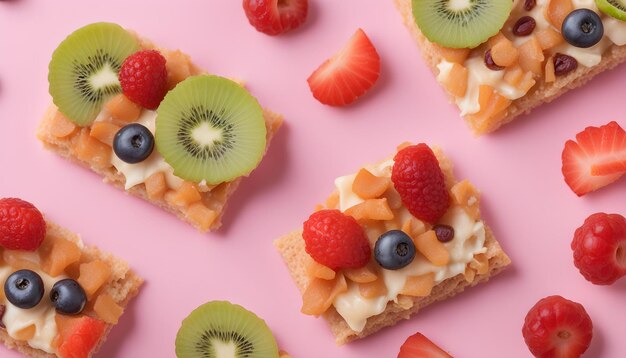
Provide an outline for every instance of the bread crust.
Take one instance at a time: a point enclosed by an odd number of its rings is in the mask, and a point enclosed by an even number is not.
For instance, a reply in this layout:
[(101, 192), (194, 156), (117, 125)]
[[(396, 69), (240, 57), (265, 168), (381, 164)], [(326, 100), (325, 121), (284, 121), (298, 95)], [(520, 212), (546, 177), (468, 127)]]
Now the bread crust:
[[(102, 252), (96, 246), (85, 246), (78, 235), (50, 221), (47, 221), (47, 235), (65, 239), (77, 243), (82, 252), (82, 255), (89, 260), (103, 260), (111, 270), (111, 276), (108, 283), (101, 288), (101, 292), (105, 292), (111, 295), (116, 303), (125, 310), (131, 299), (137, 295), (142, 284), (143, 280), (132, 271), (126, 262), (107, 253)], [(54, 358), (58, 356), (30, 347), (27, 342), (16, 340), (9, 336), (5, 328), (0, 328), (0, 342), (10, 349), (13, 349), (29, 357), (40, 358)], [(103, 335), (90, 355), (91, 356), (96, 353), (105, 341), (110, 331), (114, 325), (107, 324)]]
[[(626, 46), (611, 45), (602, 56), (602, 60), (598, 65), (591, 67), (580, 66), (574, 71), (564, 76), (557, 77), (556, 81), (551, 83), (539, 82), (524, 96), (512, 102), (499, 124), (491, 128), (486, 132), (478, 132), (477, 125), (467, 118), (465, 119), (475, 134), (479, 135), (494, 131), (523, 114), (527, 114), (540, 105), (551, 102), (568, 91), (582, 86), (595, 76), (620, 64), (626, 60)], [(414, 21), (412, 10), (412, 0), (394, 0), (396, 6), (400, 12), (405, 24), (420, 47), (422, 55), (430, 69), (436, 76), (439, 72), (437, 66), (443, 58), (439, 49), (426, 39)]]

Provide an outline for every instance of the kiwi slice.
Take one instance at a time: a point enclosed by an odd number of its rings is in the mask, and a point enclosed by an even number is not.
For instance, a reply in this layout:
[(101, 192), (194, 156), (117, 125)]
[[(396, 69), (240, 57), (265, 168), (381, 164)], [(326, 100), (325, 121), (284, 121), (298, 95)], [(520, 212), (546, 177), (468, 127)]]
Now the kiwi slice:
[(139, 44), (133, 36), (117, 24), (101, 22), (88, 25), (77, 30), (68, 36), (57, 48), (54, 52), (49, 66), (49, 91), (55, 104), (63, 114), (78, 125), (83, 126), (90, 124), (96, 117), (100, 111), (104, 102), (112, 95), (121, 92), (118, 73), (123, 62), (128, 56), (139, 50)]
[(511, 12), (513, 1), (509, 0), (412, 0), (412, 9), (415, 20), (421, 31), (430, 41), (449, 48), (473, 48), (484, 42), (502, 29)]
[(612, 17), (622, 21), (626, 21), (626, 0), (595, 0), (596, 4), (601, 11), (606, 14)]
[(266, 323), (253, 313), (238, 305), (225, 301), (211, 301), (195, 309), (183, 322), (177, 334), (175, 344), (177, 358), (194, 358), (198, 357), (211, 358), (278, 358), (278, 349), (276, 341)]
[(262, 109), (255, 98), (246, 90), (238, 84), (228, 79), (216, 76), (202, 75), (187, 78), (167, 94), (157, 110), (156, 131), (155, 139), (158, 151), (173, 168), (175, 175), (193, 182), (205, 181), (213, 185), (229, 181), (249, 173), (258, 165), (264, 153), (266, 144), (266, 129)]

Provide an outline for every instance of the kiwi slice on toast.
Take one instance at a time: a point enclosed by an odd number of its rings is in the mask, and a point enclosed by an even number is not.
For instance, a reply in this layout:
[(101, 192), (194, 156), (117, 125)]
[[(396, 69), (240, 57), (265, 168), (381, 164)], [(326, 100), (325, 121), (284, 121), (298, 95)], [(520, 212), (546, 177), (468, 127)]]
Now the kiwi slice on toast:
[(184, 319), (176, 337), (175, 343), (176, 357), (181, 358), (194, 358), (198, 357), (213, 358), (278, 358), (278, 347), (272, 333), (264, 321), (253, 313), (238, 305), (225, 301), (211, 301), (195, 309), (188, 317)]
[(513, 2), (509, 0), (412, 0), (412, 9), (415, 21), (423, 34), (430, 41), (449, 48), (474, 48), (496, 34), (502, 29), (510, 14)]
[(599, 9), (604, 13), (616, 19), (626, 22), (626, 0), (596, 0), (595, 2)]
[(176, 176), (197, 183), (203, 180), (213, 185), (232, 180), (243, 175), (247, 175), (258, 165), (265, 151), (266, 141), (266, 128), (262, 109), (255, 98), (243, 87), (229, 79), (210, 75), (201, 75), (187, 78), (167, 94), (157, 110), (156, 131), (155, 139), (158, 151), (173, 168)]
[(49, 66), (49, 91), (55, 104), (63, 114), (78, 125), (83, 126), (90, 124), (96, 117), (100, 111), (104, 102), (112, 95), (121, 92), (118, 73), (124, 60), (139, 49), (139, 44), (133, 36), (117, 24), (100, 22), (87, 25), (77, 30), (68, 36), (57, 48), (54, 52)]

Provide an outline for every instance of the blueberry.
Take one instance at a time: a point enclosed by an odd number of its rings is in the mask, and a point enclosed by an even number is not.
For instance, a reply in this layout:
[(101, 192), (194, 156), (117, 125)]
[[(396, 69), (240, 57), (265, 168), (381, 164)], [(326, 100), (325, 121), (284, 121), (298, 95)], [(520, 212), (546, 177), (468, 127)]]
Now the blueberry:
[(65, 314), (72, 315), (80, 313), (83, 309), (86, 303), (87, 299), (85, 292), (78, 282), (72, 279), (63, 279), (54, 284), (50, 292), (50, 299), (58, 312)]
[(116, 155), (124, 162), (132, 164), (138, 163), (149, 157), (154, 148), (154, 136), (147, 127), (137, 123), (133, 123), (123, 127), (116, 133), (113, 144), (113, 149)]
[(44, 294), (44, 284), (40, 276), (34, 271), (23, 269), (12, 273), (7, 279), (4, 285), (4, 289), (5, 295), (8, 301), (15, 306), (24, 309), (32, 308), (38, 305)]
[(415, 257), (416, 251), (413, 241), (407, 234), (399, 230), (391, 230), (381, 235), (378, 239), (375, 245), (375, 259), (384, 269), (396, 270), (404, 267), (410, 264)]
[(585, 48), (591, 47), (598, 43), (602, 38), (604, 34), (603, 24), (601, 18), (592, 10), (582, 8), (572, 11), (565, 19), (562, 26), (562, 32), (563, 36), (568, 43), (576, 47)]

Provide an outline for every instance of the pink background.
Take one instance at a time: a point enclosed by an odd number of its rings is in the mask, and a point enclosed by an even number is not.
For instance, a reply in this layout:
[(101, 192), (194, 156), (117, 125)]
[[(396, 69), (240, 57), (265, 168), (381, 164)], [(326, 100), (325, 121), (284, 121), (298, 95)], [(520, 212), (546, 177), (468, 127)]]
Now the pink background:
[[(345, 0), (312, 0), (306, 26), (289, 35), (273, 38), (256, 32), (247, 22), (240, 1), (144, 1), (17, 0), (0, 2), (0, 196), (18, 196), (34, 203), (51, 219), (81, 234), (85, 240), (128, 260), (146, 282), (138, 298), (132, 303), (101, 352), (100, 357), (174, 357), (174, 340), (182, 318), (205, 301), (226, 299), (243, 305), (267, 320), (281, 347), (297, 357), (395, 357), (405, 338), (419, 330), (458, 357), (529, 357), (520, 331), (526, 311), (540, 298), (556, 293), (584, 304), (595, 324), (593, 343), (587, 357), (626, 357), (626, 305), (626, 279), (611, 287), (594, 286), (583, 279), (573, 265), (569, 246), (574, 231), (589, 214), (600, 211), (626, 213), (626, 180), (584, 198), (577, 198), (565, 184), (560, 171), (563, 142), (588, 125), (600, 125), (614, 119), (626, 128), (624, 101), (625, 66), (601, 76), (587, 85), (490, 136), (474, 139), (428, 70), (391, 0), (379, 1)], [(197, 64), (216, 74), (244, 79), (263, 105), (285, 115), (285, 122), (265, 160), (232, 199), (223, 228), (217, 233), (203, 235), (165, 212), (100, 182), (97, 176), (42, 149), (33, 132), (48, 103), (47, 65), (53, 50), (71, 31), (94, 21), (112, 21), (137, 31), (165, 47), (179, 48), (191, 55)], [(271, 241), (300, 226), (316, 205), (332, 191), (334, 178), (389, 155), (399, 143), (409, 140), (441, 145), (456, 164), (457, 177), (470, 178), (483, 193), (483, 214), (515, 265), (488, 284), (426, 310), (416, 317), (354, 344), (337, 348), (324, 321), (299, 314), (301, 298)], [(328, 108), (317, 102), (310, 93), (305, 79), (327, 57), (342, 46), (358, 27), (365, 29), (382, 57), (382, 74), (375, 90), (349, 108)], [(2, 357), (17, 357), (15, 353), (0, 348)]]

